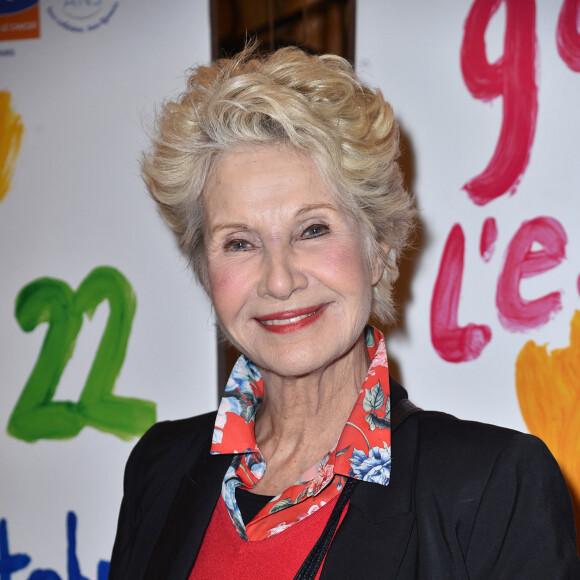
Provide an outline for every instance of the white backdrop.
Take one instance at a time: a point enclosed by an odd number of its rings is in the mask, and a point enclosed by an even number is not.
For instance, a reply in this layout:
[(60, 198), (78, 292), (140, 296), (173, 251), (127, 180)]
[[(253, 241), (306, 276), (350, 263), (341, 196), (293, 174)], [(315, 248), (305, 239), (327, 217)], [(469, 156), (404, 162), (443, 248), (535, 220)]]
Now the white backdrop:
[[(215, 339), (209, 303), (192, 281), (140, 182), (137, 157), (147, 141), (142, 124), (159, 100), (182, 89), (184, 69), (209, 59), (209, 18), (206, 0), (173, 0), (170, 4), (148, 0), (95, 0), (84, 4), (70, 0), (41, 0), (41, 38), (0, 43), (0, 90), (10, 93), (12, 109), (21, 116), (25, 130), (9, 193), (0, 202), (0, 460), (0, 550), (5, 537), (11, 555), (30, 557), (13, 559), (14, 579), (27, 578), (37, 569), (52, 570), (62, 578), (97, 578), (98, 562), (109, 558), (121, 494), (123, 464), (135, 441), (117, 437), (118, 426), (84, 427), (78, 435), (62, 439), (40, 438), (34, 442), (7, 432), (7, 425), (41, 351), (54, 362), (54, 354), (42, 346), (48, 324), (25, 333), (16, 318), (15, 303), (21, 289), (42, 276), (60, 280), (75, 291), (90, 272), (103, 265), (123, 274), (136, 296), (137, 308), (114, 394), (154, 401), (158, 420), (200, 413), (216, 407)], [(465, 24), (475, 1), (359, 0), (357, 18), (357, 69), (370, 84), (380, 86), (395, 110), (405, 135), (406, 159), (424, 230), (401, 293), (404, 297), (402, 324), (388, 335), (389, 354), (400, 378), (418, 405), (523, 430), (527, 429), (516, 390), (516, 360), (528, 340), (568, 354), (568, 364), (549, 356), (549, 379), (566, 367), (568, 380), (554, 379), (553, 384), (524, 372), (520, 385), (528, 404), (536, 394), (548, 419), (527, 414), (550, 443), (559, 434), (562, 446), (551, 446), (573, 485), (580, 486), (579, 450), (580, 346), (570, 347), (570, 324), (579, 308), (580, 194), (580, 75), (573, 67), (574, 45), (565, 60), (557, 50), (558, 19), (564, 1), (477, 0), (477, 6), (500, 6), (483, 33), (489, 62), (497, 60), (513, 42), (513, 30), (532, 41), (533, 59), (507, 52), (506, 62), (515, 62), (515, 90), (506, 72), (502, 91), (511, 90), (516, 114), (524, 108), (528, 142), (507, 145), (514, 157), (522, 146), (530, 155), (516, 176), (515, 191), (483, 204), (474, 203), (462, 187), (485, 169), (496, 147), (504, 115), (501, 96), (484, 101), (473, 96), (466, 86), (460, 60)], [(516, 285), (523, 311), (530, 311), (528, 301), (559, 291), (561, 306), (546, 321), (515, 331), (513, 322), (500, 322), (496, 297), (497, 280), (518, 268), (518, 260), (505, 260), (506, 249), (523, 222), (539, 217), (558, 221), (567, 240), (547, 256), (541, 239), (530, 242), (530, 251), (554, 266)], [(110, 312), (105, 300), (90, 320), (85, 313), (73, 354), (58, 383), (54, 401), (79, 401)], [(442, 264), (452, 269), (439, 276), (442, 289), (435, 308), (431, 308), (446, 241), (455, 224), (460, 224), (465, 238), (463, 278), (457, 277), (461, 253)], [(449, 348), (467, 324), (486, 325), (489, 341), (479, 352)], [(498, 235), (487, 262), (480, 256), (480, 234), (487, 217), (495, 219)], [(67, 556), (67, 514), (71, 511), (77, 519), (76, 550), (80, 572)], [(484, 78), (489, 69), (467, 57), (467, 73)], [(537, 112), (534, 121), (530, 105), (529, 75), (537, 87)], [(433, 312), (440, 315), (434, 339), (430, 322)], [(510, 34), (506, 35), (506, 7), (510, 7)], [(535, 9), (536, 22), (529, 26), (529, 11)], [(36, 421), (47, 432), (51, 421)], [(457, 311), (453, 309), (453, 292), (459, 299)], [(518, 2), (528, 13), (512, 9)], [(51, 407), (44, 399), (36, 407)]]
[[(413, 401), (425, 408), (444, 410), (463, 418), (493, 423), (526, 431), (527, 427), (545, 440), (567, 474), (568, 484), (580, 498), (580, 320), (575, 319), (576, 343), (569, 344), (573, 314), (580, 309), (580, 51), (580, 3), (576, 0), (458, 0), (451, 2), (361, 0), (358, 5), (356, 66), (370, 85), (379, 86), (393, 106), (405, 136), (406, 158), (411, 159), (412, 183), (424, 229), (417, 260), (413, 265), (401, 325), (388, 336), (388, 351)], [(473, 46), (477, 39), (473, 29), (466, 25), (471, 8), (482, 9), (475, 17), (483, 33), (483, 45), (489, 63), (499, 62), (501, 91), (511, 91), (511, 121), (520, 113), (535, 131), (530, 145), (524, 131), (511, 128), (503, 155), (512, 171), (521, 148), (529, 151), (529, 161), (509, 192), (483, 204), (475, 204), (462, 187), (485, 169), (496, 147), (504, 117), (502, 96), (480, 100), (468, 91), (461, 65), (462, 44)], [(455, 223), (464, 230), (464, 269), (457, 314), (459, 328), (470, 323), (488, 326), (491, 338), (477, 357), (461, 362), (449, 362), (436, 352), (430, 322), (432, 315), (449, 314), (448, 302), (431, 304), (446, 241)], [(515, 310), (503, 292), (496, 299), (498, 280), (503, 269), (506, 281), (522, 264), (522, 259), (506, 259), (507, 246), (524, 222), (540, 217), (542, 224), (558, 222), (568, 241), (548, 251), (537, 231), (525, 259), (553, 260), (549, 270), (512, 284), (511, 296), (519, 292), (521, 310), (532, 314), (537, 305), (524, 303), (558, 291), (561, 308), (553, 310), (543, 323), (528, 323), (528, 328), (515, 330), (515, 321), (500, 322), (498, 302), (505, 312)], [(480, 236), (485, 220), (493, 217), (498, 231), (494, 251), (487, 263), (480, 255)], [(467, 72), (491, 83), (490, 66), (467, 58)], [(546, 352), (530, 344), (532, 355), (521, 359), (519, 381), (520, 401), (516, 391), (516, 360), (527, 341), (546, 346)], [(537, 87), (537, 112), (534, 124), (529, 106), (529, 94), (534, 92), (533, 82)], [(451, 270), (451, 293), (459, 290), (457, 272)], [(480, 14), (495, 6), (497, 10), (488, 21)], [(557, 35), (568, 50), (557, 50)], [(522, 400), (527, 410), (525, 422), (521, 407)]]
[[(33, 443), (8, 435), (6, 425), (40, 352), (48, 325), (40, 324), (30, 333), (23, 332), (15, 318), (15, 299), (22, 288), (37, 278), (49, 277), (64, 281), (74, 290), (95, 267), (108, 266), (121, 272), (134, 290), (137, 305), (124, 362), (115, 387), (115, 395), (142, 398), (156, 403), (158, 421), (203, 412), (215, 408), (216, 358), (212, 316), (203, 292), (196, 287), (148, 197), (139, 177), (138, 156), (146, 142), (144, 127), (157, 102), (183, 89), (186, 68), (209, 59), (209, 14), (206, 0), (174, 0), (170, 3), (147, 0), (94, 1), (93, 15), (80, 3), (47, 0), (40, 5), (41, 38), (0, 43), (2, 50), (13, 48), (14, 54), (0, 59), (0, 90), (11, 93), (11, 108), (21, 116), (25, 130), (10, 190), (0, 203), (0, 463), (0, 518), (5, 520), (10, 553), (28, 555), (32, 561), (12, 578), (27, 578), (36, 569), (54, 570), (62, 579), (79, 577), (67, 562), (67, 512), (77, 516), (77, 554), (83, 576), (96, 579), (99, 560), (109, 560), (122, 492), (123, 465), (136, 439), (126, 440), (87, 425), (77, 436), (62, 440), (42, 438)], [(78, 401), (107, 321), (110, 306), (104, 301), (91, 320), (85, 315), (72, 358), (62, 374), (54, 400)], [(117, 7), (106, 23), (85, 33), (67, 29), (50, 15), (81, 28), (107, 15), (116, 3)]]

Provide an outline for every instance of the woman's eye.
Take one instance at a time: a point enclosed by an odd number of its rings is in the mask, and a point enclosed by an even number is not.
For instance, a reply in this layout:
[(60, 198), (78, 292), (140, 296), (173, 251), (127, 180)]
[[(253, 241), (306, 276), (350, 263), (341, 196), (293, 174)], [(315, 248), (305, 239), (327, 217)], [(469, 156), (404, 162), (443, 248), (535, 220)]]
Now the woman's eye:
[(248, 241), (237, 239), (231, 240), (225, 243), (224, 247), (226, 251), (243, 251), (251, 249), (251, 245)]
[(315, 224), (308, 227), (303, 233), (302, 237), (307, 238), (314, 238), (322, 236), (329, 232), (328, 226), (320, 224)]

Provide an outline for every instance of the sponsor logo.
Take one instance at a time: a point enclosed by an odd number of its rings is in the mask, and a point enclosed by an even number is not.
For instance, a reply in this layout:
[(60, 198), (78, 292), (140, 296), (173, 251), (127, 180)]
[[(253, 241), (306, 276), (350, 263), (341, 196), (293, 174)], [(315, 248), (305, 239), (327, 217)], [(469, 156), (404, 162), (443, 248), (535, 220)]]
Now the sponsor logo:
[[(35, 38), (40, 37), (39, 5), (39, 0), (0, 0), (0, 41), (17, 40)], [(10, 52), (2, 51), (2, 57)]]
[(63, 28), (69, 31), (82, 33), (95, 30), (108, 23), (118, 8), (119, 0), (49, 0), (47, 11), (48, 15)]

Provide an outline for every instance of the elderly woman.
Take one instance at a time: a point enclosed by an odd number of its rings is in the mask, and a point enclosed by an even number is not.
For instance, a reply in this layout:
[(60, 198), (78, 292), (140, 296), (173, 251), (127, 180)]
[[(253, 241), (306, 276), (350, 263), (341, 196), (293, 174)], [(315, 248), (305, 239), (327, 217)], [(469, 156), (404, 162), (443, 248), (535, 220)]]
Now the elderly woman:
[(164, 106), (151, 152), (145, 156), (143, 167), (146, 185), (212, 301), (222, 334), (243, 353), (234, 367), (217, 413), (155, 425), (134, 449), (126, 468), (125, 491), (111, 566), (110, 579), (330, 578), (580, 578), (570, 500), (559, 468), (542, 443), (532, 436), (414, 408), (402, 387), (389, 378), (384, 337), (368, 324), (370, 316), (387, 323), (394, 317), (390, 291), (397, 274), (397, 260), (412, 228), (415, 212), (398, 168), (398, 129), (390, 106), (355, 76), (349, 63), (336, 56), (310, 56), (293, 47), (259, 58), (250, 47), (237, 57), (193, 70), (183, 97)]

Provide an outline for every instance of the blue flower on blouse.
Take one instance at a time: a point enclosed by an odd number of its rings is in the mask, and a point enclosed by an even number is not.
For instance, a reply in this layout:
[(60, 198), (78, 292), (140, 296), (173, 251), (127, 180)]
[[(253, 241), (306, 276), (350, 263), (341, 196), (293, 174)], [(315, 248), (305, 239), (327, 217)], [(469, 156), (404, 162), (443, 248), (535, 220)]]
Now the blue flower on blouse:
[(262, 458), (258, 458), (256, 453), (252, 453), (247, 456), (246, 461), (247, 464), (254, 477), (258, 480), (264, 475), (266, 465)]
[(227, 422), (227, 414), (232, 413), (245, 419), (246, 423), (252, 422), (261, 403), (262, 399), (255, 391), (251, 383), (253, 381), (254, 384), (261, 379), (260, 372), (254, 363), (253, 363), (243, 355), (240, 356), (233, 369), (226, 385), (225, 391), (219, 407), (212, 438), (212, 444), (218, 444), (222, 443), (223, 435), (223, 430)]
[(239, 416), (243, 417), (247, 423), (252, 422), (263, 398), (257, 395), (251, 383), (255, 383), (261, 379), (261, 375), (255, 364), (242, 355), (235, 364), (225, 388), (224, 396), (218, 412), (233, 412)]
[(243, 483), (236, 477), (235, 473), (237, 465), (231, 465), (226, 473), (224, 480), (222, 483), (222, 496), (232, 518), (234, 525), (241, 537), (247, 541), (247, 537), (244, 524), (239, 507), (238, 507), (235, 496), (235, 489)]
[(391, 452), (390, 447), (382, 447), (376, 446), (371, 449), (368, 456), (361, 450), (354, 449), (352, 456), (349, 460), (351, 461), (351, 467), (349, 475), (361, 480), (385, 485), (389, 483), (391, 467)]

